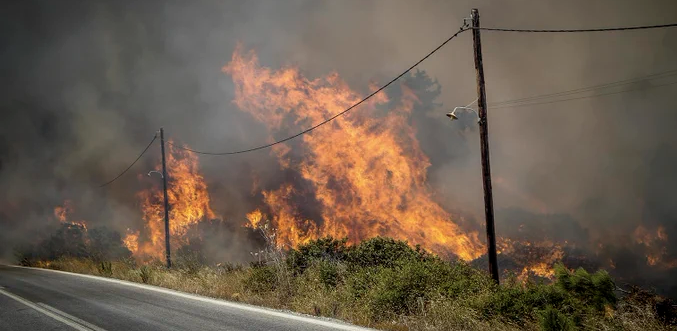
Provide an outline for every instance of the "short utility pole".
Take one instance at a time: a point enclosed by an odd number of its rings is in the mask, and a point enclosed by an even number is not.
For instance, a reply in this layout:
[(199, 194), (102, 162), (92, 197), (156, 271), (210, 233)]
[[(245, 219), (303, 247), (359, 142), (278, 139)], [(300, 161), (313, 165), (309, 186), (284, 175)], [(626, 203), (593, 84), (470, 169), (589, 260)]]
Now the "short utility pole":
[(477, 9), (472, 9), (471, 13), (474, 55), (477, 82), (479, 126), (481, 147), (481, 160), (485, 208), (486, 228), (488, 249), (489, 271), (494, 281), (499, 284), (499, 276), (496, 247), (495, 228), (490, 166), (489, 157), (488, 130), (485, 85), (482, 57), (480, 34), (480, 26), (479, 13)]
[(164, 201), (164, 209), (165, 231), (165, 235), (166, 257), (167, 268), (171, 268), (170, 238), (169, 215), (169, 207), (167, 187), (167, 176), (166, 165), (165, 148), (164, 133), (163, 128), (160, 128), (161, 147), (162, 159), (162, 177), (163, 181)]

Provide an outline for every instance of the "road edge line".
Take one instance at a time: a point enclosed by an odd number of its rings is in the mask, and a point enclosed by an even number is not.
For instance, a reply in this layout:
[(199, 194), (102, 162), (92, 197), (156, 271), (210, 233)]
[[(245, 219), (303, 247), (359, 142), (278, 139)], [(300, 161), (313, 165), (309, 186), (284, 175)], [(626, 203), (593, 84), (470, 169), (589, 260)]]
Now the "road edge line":
[(55, 314), (71, 320), (74, 322), (86, 327), (90, 330), (97, 331), (106, 331), (106, 330), (91, 323), (77, 317), (73, 315), (69, 314), (54, 307), (41, 302), (37, 302), (36, 304), (47, 310), (48, 310)]
[(78, 324), (74, 321), (66, 318), (63, 316), (58, 315), (22, 297), (7, 291), (3, 288), (0, 288), (0, 294), (4, 295), (38, 312), (62, 323), (66, 325), (74, 328), (80, 331), (92, 331), (91, 329), (83, 325)]

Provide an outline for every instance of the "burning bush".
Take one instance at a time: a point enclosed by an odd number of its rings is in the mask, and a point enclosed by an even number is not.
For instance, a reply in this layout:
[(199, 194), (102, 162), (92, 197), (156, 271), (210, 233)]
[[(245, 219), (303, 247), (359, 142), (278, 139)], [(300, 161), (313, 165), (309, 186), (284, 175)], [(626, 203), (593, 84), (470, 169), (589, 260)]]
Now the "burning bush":
[(26, 244), (16, 248), (16, 259), (21, 263), (25, 265), (31, 265), (38, 261), (51, 261), (63, 258), (90, 258), (98, 262), (112, 260), (119, 260), (131, 257), (131, 253), (125, 246), (122, 241), (120, 234), (105, 227), (96, 228), (89, 230), (84, 224), (76, 223), (61, 223), (52, 235), (34, 244)]

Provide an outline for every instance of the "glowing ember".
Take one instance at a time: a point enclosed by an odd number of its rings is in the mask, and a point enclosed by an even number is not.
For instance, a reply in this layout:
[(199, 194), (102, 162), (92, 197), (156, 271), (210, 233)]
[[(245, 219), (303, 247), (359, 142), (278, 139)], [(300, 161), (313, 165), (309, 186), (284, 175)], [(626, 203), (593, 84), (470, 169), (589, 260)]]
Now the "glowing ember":
[[(173, 247), (179, 247), (187, 242), (186, 233), (189, 226), (202, 220), (216, 218), (210, 207), (210, 200), (203, 176), (199, 174), (198, 161), (196, 156), (186, 151), (174, 148), (172, 144), (167, 144), (168, 194), (170, 209), (170, 230)], [(138, 257), (159, 257), (164, 255), (164, 199), (161, 187), (157, 180), (154, 188), (139, 192), (137, 196), (140, 202), (146, 229), (147, 238), (141, 238), (138, 232), (129, 232), (124, 240), (127, 247)]]
[[(301, 192), (291, 183), (282, 184), (278, 189), (263, 192), (265, 203), (273, 224), (278, 230), (280, 244), (296, 245), (322, 236), (347, 237), (352, 242), (380, 235), (406, 240), (413, 244), (419, 244), (437, 253), (452, 253), (466, 260), (477, 258), (483, 251), (476, 232), (466, 232), (453, 222), (450, 214), (434, 201), (425, 181), (429, 160), (420, 149), (413, 128), (408, 122), (408, 117), (418, 98), (407, 86), (402, 86), (403, 94), (397, 107), (382, 117), (364, 116), (378, 104), (384, 104), (389, 98), (382, 92), (371, 102), (319, 129), (314, 134), (301, 136), (303, 156), (294, 155), (288, 145), (277, 145), (273, 151), (282, 167), (294, 169), (312, 188), (312, 192)], [(239, 47), (223, 71), (231, 75), (236, 87), (235, 103), (265, 125), (273, 132), (309, 127), (343, 110), (358, 101), (362, 97), (349, 88), (335, 73), (321, 79), (310, 80), (302, 76), (297, 68), (288, 67), (277, 71), (259, 66), (257, 57), (253, 52), (243, 55)], [(311, 193), (321, 206), (320, 219), (310, 220), (305, 218), (298, 205), (292, 202), (294, 196), (305, 196)], [(253, 219), (253, 225), (261, 220), (262, 216)], [(259, 210), (251, 216), (259, 216)]]

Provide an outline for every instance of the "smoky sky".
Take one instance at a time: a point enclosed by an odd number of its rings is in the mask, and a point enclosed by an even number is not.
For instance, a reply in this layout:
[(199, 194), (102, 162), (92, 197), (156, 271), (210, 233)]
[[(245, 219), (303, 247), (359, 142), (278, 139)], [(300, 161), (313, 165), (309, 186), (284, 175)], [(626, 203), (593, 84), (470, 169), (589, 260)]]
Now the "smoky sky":
[[(677, 22), (677, 4), (673, 1), (431, 1), (414, 4), (406, 1), (69, 1), (22, 1), (4, 5), (0, 25), (0, 77), (5, 97), (0, 100), (0, 218), (5, 256), (14, 241), (32, 236), (44, 225), (54, 206), (72, 198), (79, 217), (93, 224), (105, 224), (121, 231), (140, 222), (135, 193), (152, 179), (138, 177), (154, 167), (159, 153), (157, 144), (127, 175), (103, 190), (96, 187), (115, 176), (135, 158), (161, 126), (169, 138), (200, 150), (225, 151), (254, 147), (269, 142), (266, 128), (235, 106), (232, 80), (220, 70), (229, 60), (238, 42), (258, 53), (262, 65), (275, 68), (293, 64), (311, 79), (336, 71), (353, 88), (365, 94), (370, 83), (383, 84), (455, 32), (473, 7), (479, 8), (482, 26), (518, 28), (585, 28), (660, 24)], [(652, 230), (662, 224), (670, 238), (677, 238), (677, 202), (672, 191), (677, 184), (677, 102), (674, 97), (675, 85), (654, 87), (677, 79), (673, 77), (630, 85), (633, 91), (605, 96), (525, 107), (491, 109), (491, 103), (613, 82), (677, 69), (677, 28), (623, 32), (576, 34), (533, 34), (482, 32), (489, 114), (491, 160), (494, 180), (497, 230), (507, 232), (525, 219), (562, 236), (583, 237), (588, 243), (624, 241), (641, 224)], [(428, 182), (445, 209), (459, 213), (479, 224), (484, 217), (477, 129), (470, 114), (451, 124), (443, 114), (477, 98), (470, 32), (463, 34), (419, 67), (431, 81), (410, 78), (408, 85), (427, 88), (413, 122), (423, 149), (430, 159)], [(276, 160), (266, 150), (230, 157), (200, 157), (216, 213), (238, 224), (258, 199), (252, 195), (252, 173), (273, 188), (284, 179)], [(677, 257), (675, 245), (667, 247), (672, 258)], [(397, 85), (385, 93), (399, 94)]]

